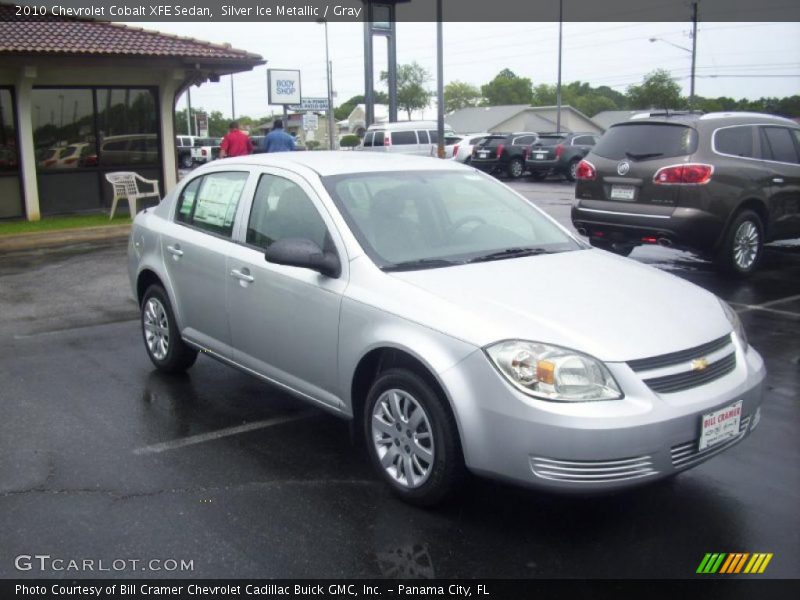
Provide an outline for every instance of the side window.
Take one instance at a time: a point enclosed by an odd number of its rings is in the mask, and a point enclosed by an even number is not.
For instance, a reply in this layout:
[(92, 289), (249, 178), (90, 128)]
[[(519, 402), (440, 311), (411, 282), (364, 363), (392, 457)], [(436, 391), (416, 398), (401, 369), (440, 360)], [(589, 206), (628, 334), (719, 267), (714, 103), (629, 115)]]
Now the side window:
[(179, 202), (176, 220), (183, 222), (215, 234), (230, 237), (232, 233), (234, 219), (241, 193), (248, 176), (246, 172), (225, 172), (210, 174), (192, 181), (183, 191)]
[(376, 131), (374, 134), (373, 146), (383, 146), (384, 144), (384, 132), (382, 131)]
[(438, 144), (438, 132), (434, 130), (428, 130), (429, 137), (430, 141), (430, 143)]
[(424, 144), (426, 144), (430, 143), (430, 139), (426, 130), (418, 130), (417, 132), (418, 140), (419, 138), (419, 143)]
[[(800, 160), (798, 160), (798, 152), (791, 137), (791, 133), (788, 128), (778, 127), (763, 127), (762, 131), (768, 143), (768, 149), (771, 150), (771, 159), (776, 161), (797, 164)], [(765, 158), (770, 158), (767, 152), (761, 151)]]
[(714, 147), (716, 151), (725, 154), (743, 157), (754, 157), (753, 130), (751, 126), (740, 126), (738, 127), (730, 127), (717, 130), (714, 134)]
[(366, 132), (363, 142), (363, 146), (366, 147), (370, 147), (373, 145), (373, 141), (374, 133), (370, 132), (368, 132), (367, 134)]
[(259, 180), (249, 218), (246, 237), (246, 243), (265, 249), (278, 240), (288, 238), (302, 238), (311, 240), (321, 248), (326, 248), (327, 229), (323, 220), (310, 198), (296, 183), (281, 177), (265, 174)]
[(399, 131), (391, 133), (391, 138), (392, 144), (407, 145), (413, 144), (417, 144), (417, 137), (415, 131)]

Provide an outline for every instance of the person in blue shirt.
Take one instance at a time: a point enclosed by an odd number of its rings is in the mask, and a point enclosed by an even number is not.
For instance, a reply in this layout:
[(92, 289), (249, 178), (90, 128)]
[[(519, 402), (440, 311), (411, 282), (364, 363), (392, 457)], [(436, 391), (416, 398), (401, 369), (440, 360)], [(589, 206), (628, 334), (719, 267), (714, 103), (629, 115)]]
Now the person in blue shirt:
[(274, 123), (272, 131), (264, 137), (263, 148), (264, 152), (278, 152), (291, 151), (295, 150), (295, 143), (294, 138), (283, 130), (283, 123), (281, 119), (276, 119)]

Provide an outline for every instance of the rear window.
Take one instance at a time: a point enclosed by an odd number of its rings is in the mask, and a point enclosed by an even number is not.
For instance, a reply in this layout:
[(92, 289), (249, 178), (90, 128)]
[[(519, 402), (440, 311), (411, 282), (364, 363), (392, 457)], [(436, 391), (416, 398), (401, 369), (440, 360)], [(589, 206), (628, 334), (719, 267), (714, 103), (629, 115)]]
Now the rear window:
[(417, 144), (417, 137), (415, 131), (400, 131), (396, 132), (391, 132), (391, 138), (392, 144), (403, 145)]
[(613, 160), (628, 158), (635, 160), (643, 160), (682, 156), (694, 153), (697, 148), (697, 132), (692, 128), (684, 125), (657, 123), (639, 123), (631, 124), (627, 123), (610, 127), (594, 147), (593, 152), (599, 156)]
[(540, 135), (535, 145), (543, 147), (549, 147), (554, 146), (560, 143), (565, 141), (566, 136), (542, 136)]
[(497, 147), (500, 144), (505, 143), (507, 136), (491, 136), (486, 138), (478, 144), (481, 146), (493, 148)]

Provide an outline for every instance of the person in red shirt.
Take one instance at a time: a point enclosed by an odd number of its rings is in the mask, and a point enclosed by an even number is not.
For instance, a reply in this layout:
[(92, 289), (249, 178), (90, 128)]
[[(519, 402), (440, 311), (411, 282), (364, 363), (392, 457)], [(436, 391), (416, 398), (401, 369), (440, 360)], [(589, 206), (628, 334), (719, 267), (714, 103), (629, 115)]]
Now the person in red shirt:
[(229, 132), (224, 137), (221, 143), (220, 154), (220, 158), (241, 156), (251, 154), (253, 150), (253, 145), (248, 135), (239, 129), (239, 123), (234, 121), (229, 124)]

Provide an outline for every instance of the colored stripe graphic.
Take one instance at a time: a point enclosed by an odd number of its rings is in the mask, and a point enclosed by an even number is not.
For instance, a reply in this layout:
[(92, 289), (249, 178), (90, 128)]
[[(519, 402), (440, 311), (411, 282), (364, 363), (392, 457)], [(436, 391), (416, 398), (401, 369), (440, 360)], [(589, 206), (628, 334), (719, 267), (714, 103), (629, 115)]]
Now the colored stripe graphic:
[(739, 555), (735, 553), (728, 554), (728, 555), (719, 572), (723, 574), (730, 573), (730, 568), (735, 562)]
[(773, 556), (773, 553), (767, 553), (765, 557), (758, 572), (762, 574), (765, 570), (768, 564), (771, 560)]
[(707, 553), (697, 570), (696, 573), (712, 574), (716, 573), (726, 556), (726, 553)]
[(750, 574), (759, 574), (764, 572), (767, 566), (773, 557), (773, 553), (706, 553), (696, 571), (699, 574), (737, 574), (741, 573)]
[(705, 568), (708, 562), (709, 562), (712, 555), (710, 553), (706, 553), (703, 559), (698, 567), (696, 571), (696, 573), (706, 573)]
[(742, 569), (745, 563), (745, 562), (749, 556), (749, 553), (745, 553), (741, 554), (737, 564), (736, 565), (733, 571), (733, 572), (739, 574)]

